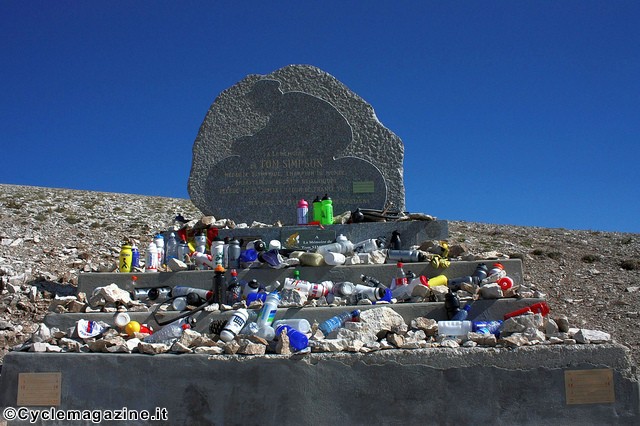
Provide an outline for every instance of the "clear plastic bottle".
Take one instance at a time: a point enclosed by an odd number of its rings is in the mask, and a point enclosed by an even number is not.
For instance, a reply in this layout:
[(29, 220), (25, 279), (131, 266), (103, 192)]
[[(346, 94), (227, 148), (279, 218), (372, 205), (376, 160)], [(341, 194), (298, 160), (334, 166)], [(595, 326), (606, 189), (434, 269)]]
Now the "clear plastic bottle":
[(265, 326), (271, 326), (275, 318), (280, 300), (280, 297), (277, 291), (273, 291), (267, 295), (266, 299), (258, 317), (257, 322), (259, 328), (263, 328)]
[(397, 288), (403, 286), (408, 285), (408, 280), (403, 268), (404, 264), (401, 262), (397, 262), (397, 267), (396, 276), (392, 282), (391, 289), (392, 291)]
[(149, 343), (170, 343), (174, 340), (180, 337), (185, 329), (190, 328), (187, 318), (183, 318), (166, 325), (158, 331), (144, 338), (144, 342)]
[(308, 337), (303, 333), (288, 325), (281, 325), (275, 329), (275, 335), (279, 337), (284, 330), (286, 330), (290, 345), (295, 351), (299, 351), (304, 349), (308, 347)]
[(487, 276), (483, 281), (483, 283), (494, 283), (507, 275), (506, 271), (504, 270), (504, 266), (500, 263), (494, 263), (489, 271), (488, 271)]
[(166, 244), (166, 262), (173, 258), (178, 258), (178, 243), (176, 239), (175, 233), (172, 232), (167, 239)]
[(472, 325), (471, 321), (455, 321), (452, 320), (448, 321), (437, 321), (438, 329), (438, 334), (442, 336), (465, 336), (472, 331)]
[(282, 325), (286, 325), (290, 326), (303, 333), (307, 333), (311, 330), (311, 326), (308, 320), (301, 318), (289, 318), (285, 319), (274, 321), (273, 326), (276, 329)]
[(324, 335), (326, 337), (332, 332), (337, 329), (343, 326), (345, 322), (349, 319), (353, 317), (358, 317), (360, 313), (359, 309), (352, 311), (346, 311), (326, 320), (319, 325), (318, 328)]
[(186, 296), (190, 293), (194, 293), (197, 294), (206, 300), (212, 297), (213, 293), (211, 290), (202, 289), (198, 288), (183, 286), (177, 286), (172, 288), (171, 293), (171, 297), (180, 296)]
[(178, 245), (177, 254), (178, 261), (179, 260), (185, 262), (187, 257), (190, 253), (190, 250), (187, 242), (183, 239), (183, 241), (182, 239)]

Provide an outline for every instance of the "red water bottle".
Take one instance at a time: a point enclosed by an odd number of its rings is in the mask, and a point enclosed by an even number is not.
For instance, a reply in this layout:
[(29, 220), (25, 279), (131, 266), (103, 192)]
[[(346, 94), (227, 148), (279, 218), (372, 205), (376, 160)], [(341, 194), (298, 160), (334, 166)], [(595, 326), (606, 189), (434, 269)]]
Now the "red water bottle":
[(504, 319), (506, 320), (510, 318), (528, 313), (539, 314), (546, 316), (550, 311), (550, 309), (546, 302), (539, 302), (527, 307), (508, 313), (504, 315)]

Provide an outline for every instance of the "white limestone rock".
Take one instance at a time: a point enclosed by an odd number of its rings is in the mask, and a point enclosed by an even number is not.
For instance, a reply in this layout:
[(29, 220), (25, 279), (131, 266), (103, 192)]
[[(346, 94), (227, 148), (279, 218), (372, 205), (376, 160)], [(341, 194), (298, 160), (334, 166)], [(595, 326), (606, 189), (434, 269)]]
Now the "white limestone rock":
[(425, 332), (426, 336), (433, 336), (437, 335), (438, 328), (437, 325), (437, 321), (433, 319), (422, 317), (417, 317), (411, 321), (411, 328), (421, 330)]
[(392, 332), (394, 333), (403, 334), (407, 332), (408, 328), (402, 316), (392, 309), (387, 307), (379, 307), (362, 311), (360, 315), (360, 321), (375, 330), (376, 334), (380, 333), (382, 331)]
[(492, 284), (487, 284), (480, 287), (480, 294), (483, 299), (498, 299), (503, 297), (503, 293), (500, 286), (496, 283), (490, 283)]
[(99, 306), (103, 306), (110, 303), (115, 304), (119, 303), (122, 304), (127, 305), (131, 303), (131, 297), (129, 292), (120, 288), (114, 283), (104, 287), (99, 287), (95, 289), (91, 298), (89, 301), (90, 306), (94, 307)]
[(611, 338), (610, 334), (602, 331), (585, 329), (581, 329), (573, 335), (577, 343), (586, 344), (590, 343), (597, 344), (609, 342)]
[(170, 346), (162, 343), (147, 343), (141, 340), (138, 344), (138, 352), (145, 354), (150, 354), (152, 355), (165, 353), (170, 350)]
[(433, 298), (438, 302), (444, 302), (445, 300), (446, 294), (447, 294), (449, 290), (447, 286), (445, 285), (441, 285), (443, 286), (437, 286), (430, 288)]
[(174, 258), (172, 258), (168, 261), (167, 265), (172, 272), (183, 271), (188, 270), (188, 265), (182, 261), (178, 259)]
[(224, 353), (225, 353), (225, 349), (217, 346), (199, 346), (194, 349), (194, 353), (199, 354), (220, 355)]

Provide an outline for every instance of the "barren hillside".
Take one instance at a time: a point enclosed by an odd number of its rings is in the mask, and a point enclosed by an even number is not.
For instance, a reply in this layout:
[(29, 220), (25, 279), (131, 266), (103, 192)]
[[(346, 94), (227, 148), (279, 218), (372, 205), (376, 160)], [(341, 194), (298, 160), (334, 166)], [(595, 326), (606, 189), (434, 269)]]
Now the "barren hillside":
[[(125, 237), (138, 238), (145, 246), (155, 231), (165, 229), (177, 214), (196, 219), (201, 215), (189, 200), (145, 196), (8, 185), (0, 185), (0, 288), (0, 357), (10, 347), (25, 340), (46, 313), (52, 291), (63, 292), (76, 283), (79, 273), (114, 269), (116, 264), (121, 242)], [(483, 253), (495, 251), (524, 259), (525, 282), (545, 293), (552, 311), (567, 316), (572, 326), (602, 330), (611, 333), (614, 340), (630, 347), (636, 364), (640, 358), (640, 234), (633, 234), (500, 225), (451, 221), (449, 243), (465, 245), (470, 253)], [(27, 296), (14, 293), (16, 286), (22, 286), (26, 294), (32, 284), (40, 290)]]

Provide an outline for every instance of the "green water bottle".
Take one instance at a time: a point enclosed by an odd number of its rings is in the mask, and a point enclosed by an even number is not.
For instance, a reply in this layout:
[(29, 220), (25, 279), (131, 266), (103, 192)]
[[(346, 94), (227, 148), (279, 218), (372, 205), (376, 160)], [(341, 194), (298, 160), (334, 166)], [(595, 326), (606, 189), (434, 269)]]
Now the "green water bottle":
[(331, 198), (326, 194), (325, 194), (321, 202), (322, 207), (321, 209), (322, 213), (321, 218), (321, 224), (326, 225), (333, 224), (333, 207)]
[(313, 221), (319, 223), (323, 222), (322, 221), (322, 204), (320, 199), (319, 196), (316, 196), (312, 203), (313, 212)]

